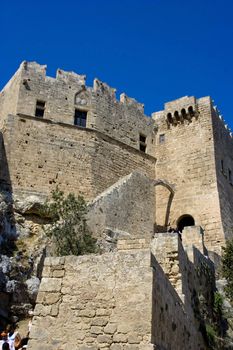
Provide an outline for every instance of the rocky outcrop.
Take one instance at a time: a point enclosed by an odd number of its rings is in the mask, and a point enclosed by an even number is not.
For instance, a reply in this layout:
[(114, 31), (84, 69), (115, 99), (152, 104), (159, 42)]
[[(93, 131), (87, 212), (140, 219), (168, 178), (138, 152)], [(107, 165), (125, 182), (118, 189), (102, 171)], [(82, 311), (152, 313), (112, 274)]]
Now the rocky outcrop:
[(23, 197), (17, 196), (13, 199), (10, 191), (1, 191), (0, 196), (0, 290), (1, 299), (0, 306), (0, 323), (3, 324), (12, 320), (16, 320), (27, 315), (31, 309), (33, 310), (40, 282), (41, 272), (43, 261), (45, 254), (46, 239), (43, 232), (42, 226), (44, 219), (40, 216), (41, 208), (44, 202), (44, 199), (34, 195)]

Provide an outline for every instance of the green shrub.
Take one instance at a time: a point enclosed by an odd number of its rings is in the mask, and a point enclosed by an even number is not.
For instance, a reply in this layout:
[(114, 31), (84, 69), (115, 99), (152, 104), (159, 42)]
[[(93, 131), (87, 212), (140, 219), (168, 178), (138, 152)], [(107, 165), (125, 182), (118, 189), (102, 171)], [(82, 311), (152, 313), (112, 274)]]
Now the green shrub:
[(215, 292), (214, 295), (214, 303), (213, 308), (215, 313), (219, 315), (222, 315), (223, 301), (223, 297), (219, 292)]
[(43, 211), (51, 220), (51, 225), (46, 225), (44, 228), (46, 235), (51, 238), (54, 243), (55, 243), (56, 255), (60, 256), (71, 255), (80, 255), (89, 253), (93, 253), (97, 251), (96, 240), (88, 230), (85, 217), (86, 217), (87, 208), (85, 200), (82, 196), (75, 197), (72, 193), (65, 197), (63, 192), (57, 189), (52, 192), (52, 201), (46, 203)]
[(233, 240), (229, 240), (226, 244), (226, 247), (223, 247), (222, 266), (222, 273), (224, 278), (226, 278), (227, 284), (225, 288), (225, 291), (228, 298), (232, 301), (233, 301)]
[(210, 324), (206, 324), (206, 332), (208, 344), (211, 348), (214, 347), (215, 343), (215, 340), (216, 334), (214, 329)]

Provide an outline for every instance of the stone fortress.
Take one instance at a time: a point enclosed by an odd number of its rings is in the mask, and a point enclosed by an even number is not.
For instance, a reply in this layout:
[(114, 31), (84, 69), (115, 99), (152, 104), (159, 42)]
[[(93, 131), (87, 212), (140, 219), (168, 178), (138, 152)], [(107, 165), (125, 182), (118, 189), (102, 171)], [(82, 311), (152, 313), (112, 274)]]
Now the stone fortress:
[[(143, 105), (122, 93), (117, 101), (114, 89), (95, 78), (92, 88), (85, 85), (85, 76), (58, 69), (56, 78), (46, 76), (46, 67), (33, 62), (24, 62), (0, 94), (0, 138), (0, 185), (10, 190), (13, 200), (35, 196), (45, 199), (56, 186), (68, 193), (82, 194), (89, 201), (88, 224), (95, 236), (106, 243), (106, 252), (102, 255), (76, 257), (46, 258), (34, 315), (29, 349), (36, 350), (42, 349), (118, 350), (129, 349), (134, 350), (207, 349), (200, 328), (200, 312), (196, 310), (198, 293), (206, 296), (207, 304), (213, 286), (199, 271), (205, 264), (213, 272), (213, 262), (217, 264), (221, 255), (221, 248), (233, 233), (233, 141), (230, 133), (210, 97), (197, 98), (188, 96), (166, 103), (163, 111), (153, 113), (151, 117), (145, 116)], [(176, 233), (167, 233), (169, 226), (178, 228), (182, 233), (182, 241)]]

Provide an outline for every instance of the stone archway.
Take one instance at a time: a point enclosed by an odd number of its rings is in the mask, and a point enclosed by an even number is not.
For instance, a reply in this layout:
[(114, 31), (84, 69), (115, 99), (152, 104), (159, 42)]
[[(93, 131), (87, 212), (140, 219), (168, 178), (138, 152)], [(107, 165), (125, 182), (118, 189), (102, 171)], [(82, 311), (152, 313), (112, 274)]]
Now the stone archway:
[(184, 228), (184, 227), (189, 226), (195, 226), (195, 222), (194, 218), (190, 215), (188, 214), (184, 214), (186, 215), (182, 215), (177, 221), (177, 228), (181, 233)]
[(169, 222), (170, 210), (172, 202), (175, 192), (175, 186), (171, 184), (165, 180), (161, 179), (156, 179), (158, 180), (154, 180), (153, 183), (154, 187), (159, 186), (159, 185), (165, 187), (169, 192), (170, 193), (169, 196), (166, 209), (166, 213), (163, 227), (167, 229), (167, 227)]

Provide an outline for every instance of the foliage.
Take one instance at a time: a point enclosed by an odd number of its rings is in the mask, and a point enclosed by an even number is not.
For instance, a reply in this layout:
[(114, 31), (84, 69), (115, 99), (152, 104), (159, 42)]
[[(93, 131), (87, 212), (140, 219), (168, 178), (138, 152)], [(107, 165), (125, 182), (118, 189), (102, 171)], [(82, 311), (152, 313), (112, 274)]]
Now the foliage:
[(206, 327), (206, 333), (208, 344), (212, 349), (215, 345), (215, 341), (216, 335), (214, 328), (210, 324), (206, 324), (205, 329)]
[(233, 240), (229, 240), (226, 244), (226, 247), (223, 247), (222, 266), (222, 273), (224, 278), (226, 278), (227, 284), (225, 288), (226, 295), (232, 302), (233, 300)]
[(223, 303), (223, 299), (222, 295), (218, 292), (215, 292), (214, 295), (214, 302), (213, 309), (215, 314), (219, 316), (223, 315), (222, 314)]
[(93, 238), (87, 227), (85, 216), (86, 216), (87, 208), (84, 198), (81, 196), (76, 197), (70, 193), (66, 198), (64, 194), (65, 193), (57, 189), (52, 192), (52, 202), (47, 202), (44, 208), (44, 213), (51, 218), (52, 224), (44, 226), (44, 230), (47, 236), (51, 238), (55, 244), (56, 252), (57, 256), (74, 255), (79, 255), (96, 252), (97, 248), (95, 238)]

